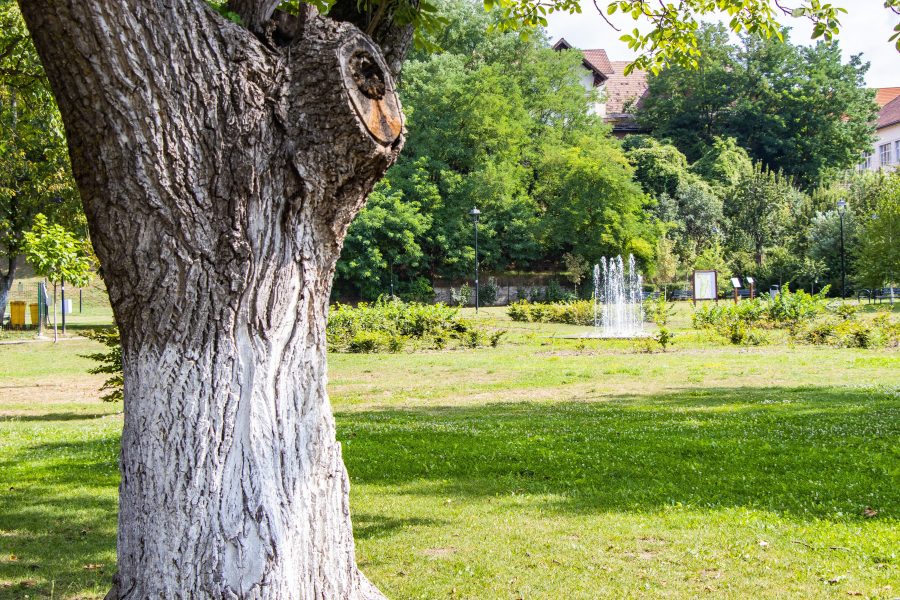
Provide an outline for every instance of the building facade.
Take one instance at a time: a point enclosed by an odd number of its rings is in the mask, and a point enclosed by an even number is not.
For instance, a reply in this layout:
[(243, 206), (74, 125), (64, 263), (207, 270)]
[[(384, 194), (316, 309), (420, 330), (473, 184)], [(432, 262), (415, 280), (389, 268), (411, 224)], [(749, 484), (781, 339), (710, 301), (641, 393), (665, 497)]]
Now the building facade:
[(600, 116), (612, 127), (613, 135), (620, 138), (632, 133), (648, 133), (634, 120), (634, 112), (647, 92), (648, 86), (646, 71), (634, 71), (627, 76), (623, 73), (630, 61), (611, 61), (604, 49), (589, 49), (579, 50), (562, 38), (552, 47), (557, 51), (568, 50), (581, 51), (585, 72), (582, 78), (582, 84), (586, 90), (596, 90), (601, 98), (594, 104), (592, 111)]
[(877, 90), (876, 101), (881, 105), (876, 125), (876, 135), (877, 139), (872, 149), (863, 155), (859, 170), (866, 170), (897, 169), (900, 164), (900, 87), (896, 88), (884, 88)]

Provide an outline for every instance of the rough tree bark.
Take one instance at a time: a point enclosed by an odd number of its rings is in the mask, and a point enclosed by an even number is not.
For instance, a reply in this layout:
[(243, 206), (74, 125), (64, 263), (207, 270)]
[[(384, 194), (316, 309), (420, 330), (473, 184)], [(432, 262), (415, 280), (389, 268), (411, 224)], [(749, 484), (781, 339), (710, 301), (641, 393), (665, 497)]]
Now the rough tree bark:
[[(398, 155), (402, 142), (402, 116), (383, 50), (350, 21), (323, 17), (308, 7), (297, 17), (276, 13), (274, 0), (237, 0), (232, 4), (248, 27), (226, 21), (199, 0), (19, 0), (66, 122), (73, 168), (122, 339), (125, 380), (117, 575), (108, 598), (376, 598), (382, 596), (356, 568), (348, 502), (348, 481), (326, 392), (325, 322), (332, 277), (347, 227), (377, 180)], [(404, 50), (391, 44), (391, 56)]]

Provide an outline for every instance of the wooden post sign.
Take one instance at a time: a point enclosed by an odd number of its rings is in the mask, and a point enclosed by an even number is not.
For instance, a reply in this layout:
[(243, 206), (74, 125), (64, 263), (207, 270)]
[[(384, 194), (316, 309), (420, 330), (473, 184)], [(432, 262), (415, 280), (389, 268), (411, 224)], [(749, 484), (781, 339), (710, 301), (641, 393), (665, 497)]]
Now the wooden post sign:
[(732, 277), (731, 282), (733, 287), (734, 295), (734, 301), (736, 305), (739, 301), (739, 291), (741, 287), (741, 283), (740, 279), (736, 277)]
[(713, 270), (693, 270), (692, 285), (693, 302), (695, 306), (698, 300), (717, 300), (717, 271)]

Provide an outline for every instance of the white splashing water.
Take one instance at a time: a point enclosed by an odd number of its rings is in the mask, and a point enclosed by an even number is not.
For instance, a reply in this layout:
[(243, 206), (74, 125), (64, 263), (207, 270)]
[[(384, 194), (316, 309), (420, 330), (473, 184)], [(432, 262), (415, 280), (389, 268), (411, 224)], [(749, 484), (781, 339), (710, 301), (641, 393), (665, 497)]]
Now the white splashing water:
[(608, 259), (603, 257), (600, 264), (594, 265), (594, 327), (602, 328), (604, 337), (637, 337), (643, 335), (643, 324), (644, 318), (642, 296), (642, 278), (636, 267), (634, 256), (629, 254), (627, 272), (621, 256)]

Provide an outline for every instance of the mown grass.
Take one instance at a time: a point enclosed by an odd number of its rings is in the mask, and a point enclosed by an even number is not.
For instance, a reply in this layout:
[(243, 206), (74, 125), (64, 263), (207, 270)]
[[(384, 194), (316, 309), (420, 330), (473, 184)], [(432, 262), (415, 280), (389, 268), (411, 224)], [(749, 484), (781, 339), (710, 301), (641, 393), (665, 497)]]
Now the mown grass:
[[(680, 331), (674, 352), (640, 353), (634, 342), (566, 339), (579, 328), (512, 324), (496, 309), (482, 312), (478, 319), (512, 328), (498, 348), (391, 355), (331, 355), (330, 390), (352, 485), (351, 499), (359, 564), (390, 598), (843, 598), (854, 596), (892, 599), (900, 594), (900, 355), (897, 351), (771, 346), (750, 349), (727, 346), (702, 334)], [(76, 356), (95, 346), (82, 340), (0, 347), (0, 598), (101, 598), (114, 568), (119, 406), (96, 401), (101, 376), (82, 375), (89, 362)]]

